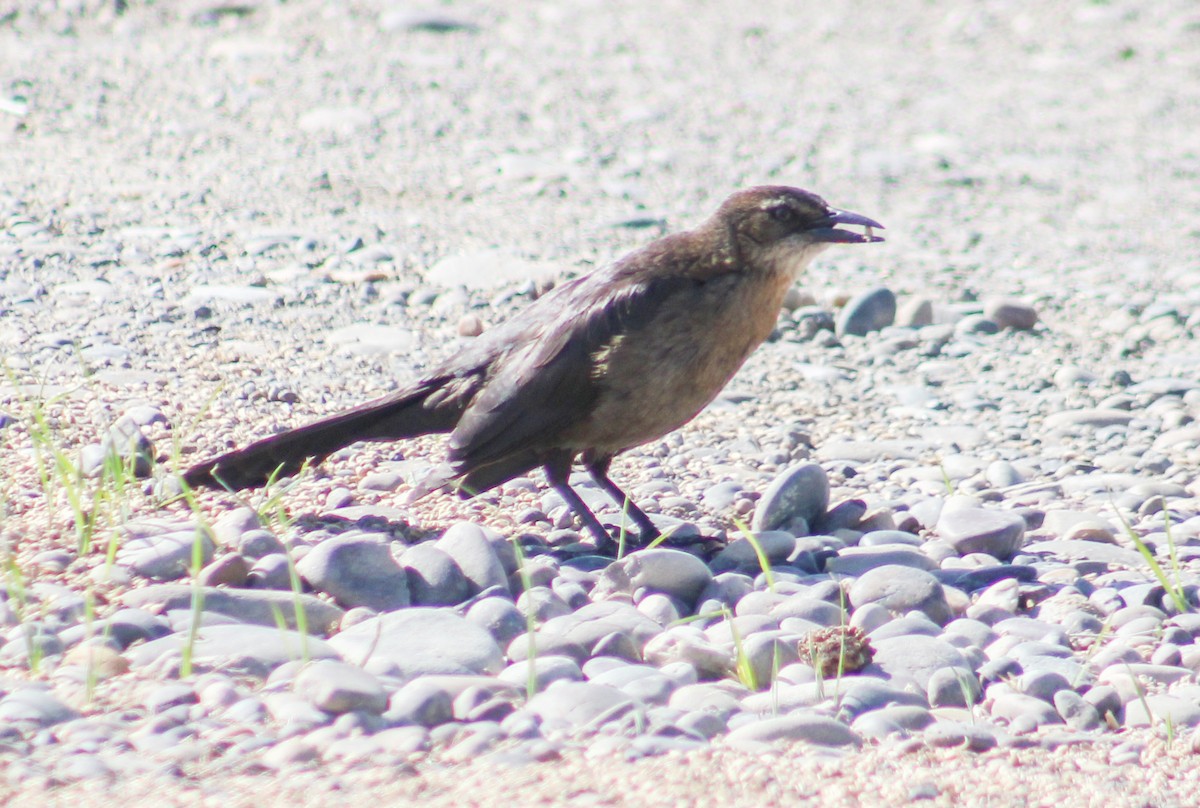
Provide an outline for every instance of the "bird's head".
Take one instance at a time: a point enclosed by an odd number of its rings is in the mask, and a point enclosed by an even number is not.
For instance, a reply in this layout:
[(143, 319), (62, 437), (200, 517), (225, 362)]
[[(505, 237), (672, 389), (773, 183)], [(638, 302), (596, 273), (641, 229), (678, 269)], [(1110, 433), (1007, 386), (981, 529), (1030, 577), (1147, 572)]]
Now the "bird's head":
[[(884, 239), (873, 234), (873, 229), (883, 229), (883, 225), (861, 214), (831, 207), (822, 197), (805, 190), (784, 186), (760, 186), (743, 190), (732, 195), (721, 206), (713, 218), (731, 232), (744, 255), (749, 251), (752, 263), (764, 262), (773, 265), (764, 269), (775, 269), (776, 262), (785, 261), (789, 271), (797, 272), (813, 257), (831, 244), (880, 242)], [(863, 226), (864, 232), (841, 229), (839, 225)]]

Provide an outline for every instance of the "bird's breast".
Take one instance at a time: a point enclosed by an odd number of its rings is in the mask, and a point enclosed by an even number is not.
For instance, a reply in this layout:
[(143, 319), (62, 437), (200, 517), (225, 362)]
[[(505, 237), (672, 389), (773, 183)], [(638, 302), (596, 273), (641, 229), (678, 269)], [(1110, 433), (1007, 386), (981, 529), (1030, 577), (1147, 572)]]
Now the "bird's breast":
[(780, 274), (757, 276), (737, 274), (720, 277), (676, 293), (661, 304), (654, 316), (609, 339), (592, 354), (592, 377), (598, 391), (593, 413), (569, 429), (563, 440), (570, 445), (613, 453), (656, 439), (687, 423), (718, 395), (751, 353), (772, 332), (791, 277)]

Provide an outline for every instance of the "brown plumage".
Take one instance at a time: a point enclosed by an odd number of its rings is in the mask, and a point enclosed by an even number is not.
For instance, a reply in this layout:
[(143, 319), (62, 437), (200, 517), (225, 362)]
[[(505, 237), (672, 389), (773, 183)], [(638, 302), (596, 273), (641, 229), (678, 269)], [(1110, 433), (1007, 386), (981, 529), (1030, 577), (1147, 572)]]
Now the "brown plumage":
[[(270, 478), (295, 474), (307, 460), (317, 462), (353, 442), (394, 440), (434, 433), (449, 433), (446, 468), (421, 484), (417, 494), (450, 484), (470, 496), (542, 466), (550, 482), (601, 545), (610, 541), (606, 530), (567, 482), (572, 464), (579, 459), (601, 488), (627, 509), (645, 540), (657, 534), (654, 524), (608, 477), (609, 464), (617, 453), (659, 438), (688, 422), (715, 397), (774, 326), (786, 291), (813, 257), (831, 244), (881, 241), (870, 229), (883, 227), (866, 216), (829, 207), (819, 196), (796, 188), (764, 185), (734, 193), (700, 227), (660, 239), (603, 269), (560, 285), (507, 321), (492, 328), (406, 389), (195, 465), (183, 475), (188, 485), (238, 489), (264, 485)], [(842, 224), (865, 226), (866, 234), (836, 228)]]

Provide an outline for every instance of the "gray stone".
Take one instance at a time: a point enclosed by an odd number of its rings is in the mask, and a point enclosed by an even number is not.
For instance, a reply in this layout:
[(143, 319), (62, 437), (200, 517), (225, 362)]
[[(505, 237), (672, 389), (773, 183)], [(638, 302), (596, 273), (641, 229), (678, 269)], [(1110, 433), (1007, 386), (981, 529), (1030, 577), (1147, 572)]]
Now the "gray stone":
[(453, 720), (453, 696), (437, 682), (426, 677), (411, 680), (391, 695), (385, 717), (389, 722), (399, 725), (415, 725), (423, 727), (436, 727)]
[(18, 687), (0, 699), (0, 726), (7, 724), (30, 725), (45, 727), (78, 718), (80, 714), (46, 690), (35, 685)]
[(317, 590), (329, 594), (344, 607), (366, 606), (377, 611), (388, 611), (409, 606), (409, 597), (407, 575), (393, 557), (387, 544), (379, 538), (365, 535), (345, 535), (326, 539), (316, 546), (296, 564), (296, 569), (302, 578)]
[(937, 569), (937, 564), (918, 549), (902, 544), (892, 544), (867, 547), (849, 547), (839, 551), (837, 556), (829, 559), (826, 564), (826, 572), (858, 577), (875, 568), (890, 565), (898, 565), (926, 571)]
[(400, 556), (399, 563), (406, 571), (409, 594), (412, 605), (427, 606), (457, 605), (467, 599), (472, 593), (473, 586), (466, 578), (459, 567), (449, 555), (431, 543), (420, 543), (410, 547)]
[(376, 677), (353, 665), (333, 660), (321, 660), (309, 664), (293, 681), (293, 690), (325, 712), (342, 713), (361, 710), (370, 713), (382, 713), (388, 703), (388, 696)]
[(1131, 727), (1140, 727), (1169, 724), (1175, 727), (1192, 727), (1200, 725), (1200, 706), (1193, 701), (1169, 694), (1151, 694), (1128, 701), (1125, 706), (1125, 725)]
[[(763, 568), (757, 552), (752, 542), (744, 537), (732, 541), (709, 561), (709, 566), (714, 574), (736, 571), (757, 575)], [(781, 564), (786, 561), (796, 549), (796, 538), (791, 534), (783, 531), (765, 530), (754, 533), (754, 538), (766, 557), (768, 567)]]
[[(206, 626), (197, 633), (192, 652), (192, 664), (201, 667), (233, 668), (247, 671), (254, 675), (262, 675), (287, 662), (295, 660), (337, 658), (337, 652), (324, 641), (298, 632), (253, 625), (230, 624)], [(168, 653), (181, 655), (188, 640), (186, 632), (176, 633), (132, 648), (125, 653), (132, 666), (136, 668), (152, 664)]]
[(618, 718), (631, 711), (638, 711), (642, 709), (639, 703), (615, 687), (585, 682), (575, 682), (559, 681), (529, 701), (526, 709), (548, 722), (555, 722), (568, 727), (596, 726)]
[(943, 625), (951, 619), (952, 613), (941, 583), (928, 572), (910, 567), (895, 565), (886, 565), (866, 571), (850, 586), (849, 600), (856, 607), (871, 603), (879, 603), (895, 614), (900, 615), (915, 610), (921, 611), (938, 625)]
[(923, 738), (930, 747), (966, 749), (971, 751), (982, 752), (995, 748), (999, 742), (994, 730), (983, 725), (946, 721), (939, 721), (926, 728), (923, 733)]
[(960, 667), (949, 667), (936, 670), (931, 674), (927, 687), (927, 696), (931, 707), (970, 707), (978, 702), (982, 690), (978, 678), (971, 672)]
[(877, 287), (859, 294), (846, 303), (838, 315), (836, 323), (836, 332), (839, 336), (848, 335), (863, 336), (871, 332), (881, 330), (893, 324), (896, 316), (897, 304), (895, 294), (885, 287)]
[(743, 724), (729, 733), (726, 740), (730, 745), (737, 746), (747, 744), (752, 748), (756, 744), (767, 744), (784, 741), (790, 742), (801, 741), (820, 746), (841, 747), (845, 746), (860, 747), (863, 740), (846, 725), (825, 716), (797, 713), (774, 718), (768, 718)]
[(824, 515), (829, 503), (830, 490), (828, 478), (823, 468), (815, 463), (803, 463), (786, 469), (772, 481), (758, 502), (751, 524), (751, 529), (757, 533), (786, 527), (797, 520), (802, 520), (806, 526)]
[(894, 678), (906, 678), (912, 680), (922, 691), (926, 691), (933, 673), (942, 668), (954, 668), (963, 670), (968, 676), (974, 676), (971, 667), (961, 652), (953, 646), (937, 638), (917, 635), (890, 638), (871, 642), (875, 650), (873, 663)]
[(515, 638), (525, 633), (529, 627), (528, 616), (524, 614), (509, 600), (503, 597), (488, 597), (480, 600), (471, 605), (465, 616), (467, 620), (486, 629), (501, 647), (506, 646)]
[(936, 530), (938, 536), (951, 545), (961, 556), (973, 553), (985, 553), (1001, 560), (1009, 560), (1021, 546), (1026, 528), (1025, 520), (1018, 514), (969, 507), (943, 508), (938, 520)]
[(1035, 670), (1024, 673), (1017, 682), (1018, 689), (1024, 694), (1038, 698), (1050, 703), (1056, 703), (1056, 695), (1061, 691), (1072, 689), (1070, 682), (1059, 672), (1048, 670)]
[[(293, 589), (293, 581), (292, 576), (293, 568), (286, 553), (281, 552), (267, 554), (255, 560), (247, 574), (247, 587), (258, 590), (289, 591)], [(300, 586), (298, 577), (296, 586)]]
[(699, 595), (712, 579), (712, 574), (707, 565), (697, 557), (679, 550), (660, 548), (632, 552), (623, 559), (612, 563), (603, 572), (594, 594), (623, 593), (632, 593), (638, 590), (666, 594), (690, 605), (695, 603)]
[[(471, 585), (474, 592), (481, 592), (492, 587), (499, 587), (509, 592), (508, 572), (513, 571), (506, 569), (505, 556), (512, 556), (512, 549), (504, 538), (493, 531), (468, 522), (461, 522), (452, 526), (434, 543), (435, 547), (448, 555), (457, 565)], [(515, 571), (515, 561), (511, 566)]]
[(431, 608), (416, 607), (409, 609), (386, 613), (353, 626), (332, 638), (329, 643), (348, 661), (369, 668), (373, 665), (390, 666), (396, 675), (406, 678), (429, 674), (462, 674), (497, 673), (503, 668), (503, 656), (500, 648), (487, 630), (452, 613)]
[[(289, 628), (298, 628), (298, 611), (303, 617), (308, 633), (327, 635), (336, 630), (344, 614), (341, 609), (314, 596), (269, 590), (238, 590), (207, 587), (200, 589), (203, 611), (227, 615), (241, 621), (274, 628), (280, 616)], [(180, 584), (165, 584), (127, 591), (120, 598), (125, 605), (136, 609), (153, 608), (162, 611), (191, 609), (195, 588)]]
[(500, 672), (497, 677), (502, 681), (525, 688), (530, 682), (531, 674), (534, 692), (540, 692), (544, 690), (553, 682), (561, 680), (572, 681), (579, 681), (583, 679), (583, 674), (578, 663), (570, 657), (547, 655), (515, 662)]
[(225, 547), (240, 548), (246, 533), (259, 530), (263, 527), (255, 509), (248, 507), (238, 507), (221, 514), (212, 524), (212, 533), (216, 542)]
[(285, 554), (286, 549), (283, 543), (270, 531), (258, 529), (252, 529), (240, 534), (236, 544), (239, 553), (248, 559), (259, 559), (274, 554)]
[(1061, 724), (1062, 720), (1052, 705), (1041, 699), (1035, 697), (1013, 692), (1002, 692), (992, 700), (991, 709), (992, 715), (1011, 724), (1019, 719), (1023, 718), (1037, 726)]
[(115, 560), (117, 564), (127, 567), (137, 574), (157, 580), (174, 580), (186, 576), (193, 563), (198, 548), (201, 566), (211, 561), (216, 548), (210, 536), (198, 527), (168, 533), (135, 537), (125, 541), (117, 552)]
[(1091, 731), (1101, 728), (1103, 724), (1099, 711), (1072, 689), (1063, 689), (1054, 693), (1053, 701), (1055, 708), (1066, 724), (1073, 729), (1081, 731)]
[(1032, 306), (1021, 301), (1009, 298), (993, 298), (985, 301), (983, 310), (984, 316), (991, 320), (1003, 329), (1030, 330), (1037, 324), (1039, 318), (1037, 310)]

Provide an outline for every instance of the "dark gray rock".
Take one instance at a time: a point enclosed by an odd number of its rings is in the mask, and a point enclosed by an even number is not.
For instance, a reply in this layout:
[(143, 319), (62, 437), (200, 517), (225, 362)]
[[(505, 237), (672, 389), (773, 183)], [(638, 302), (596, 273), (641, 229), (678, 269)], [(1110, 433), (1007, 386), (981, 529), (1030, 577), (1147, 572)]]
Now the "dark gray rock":
[(198, 552), (201, 567), (212, 560), (215, 548), (212, 538), (204, 531), (196, 527), (162, 534), (138, 536), (125, 541), (117, 552), (115, 560), (117, 564), (128, 568), (135, 573), (153, 579), (163, 581), (175, 580), (186, 576)]
[(893, 324), (896, 316), (897, 304), (895, 294), (885, 287), (877, 287), (859, 294), (846, 303), (837, 316), (836, 325), (836, 332), (839, 336), (848, 335), (863, 336), (871, 332), (881, 330)]
[(80, 714), (74, 709), (65, 704), (50, 692), (37, 685), (24, 685), (12, 690), (0, 700), (0, 725), (30, 725), (40, 727), (50, 726), (78, 718)]
[[(277, 626), (277, 616), (284, 620), (288, 628), (297, 629), (300, 614), (309, 633), (326, 635), (332, 633), (340, 623), (344, 613), (341, 609), (314, 596), (276, 591), (208, 588), (200, 588), (203, 611), (227, 615), (240, 621), (271, 627)], [(191, 609), (194, 593), (193, 587), (180, 584), (166, 584), (130, 590), (120, 597), (126, 606), (136, 609), (154, 607), (161, 611)]]
[(299, 575), (315, 589), (330, 595), (345, 608), (364, 606), (382, 612), (409, 606), (408, 578), (406, 574), (393, 557), (387, 543), (380, 537), (359, 534), (328, 538), (316, 546), (295, 565)]
[(417, 606), (433, 606), (456, 605), (467, 599), (472, 593), (472, 586), (453, 559), (442, 550), (430, 543), (420, 543), (410, 547), (401, 555), (399, 562), (406, 572), (411, 603)]
[(448, 555), (460, 569), (472, 588), (472, 593), (481, 592), (495, 586), (509, 591), (508, 574), (498, 549), (502, 547), (511, 552), (502, 536), (472, 523), (461, 522), (452, 526), (434, 543), (434, 547)]
[(486, 629), (501, 647), (506, 646), (516, 637), (525, 633), (529, 626), (529, 619), (511, 601), (503, 597), (488, 597), (480, 600), (471, 605), (465, 616), (467, 620)]
[(427, 677), (419, 677), (405, 684), (390, 697), (387, 711), (384, 715), (385, 719), (395, 725), (414, 725), (424, 727), (436, 727), (453, 720), (453, 696), (439, 683)]
[(1073, 729), (1086, 732), (1098, 729), (1104, 726), (1099, 711), (1072, 689), (1063, 689), (1054, 693), (1053, 701), (1055, 708), (1066, 724)]
[(267, 530), (253, 529), (241, 533), (235, 545), (239, 553), (249, 559), (259, 559), (274, 554), (284, 554), (286, 549), (283, 543), (273, 534)]
[(797, 520), (801, 520), (805, 528), (824, 514), (829, 502), (830, 491), (828, 478), (823, 468), (815, 463), (804, 463), (789, 468), (775, 478), (759, 500), (751, 524), (751, 529), (757, 532), (786, 528)]

